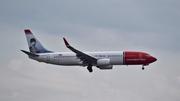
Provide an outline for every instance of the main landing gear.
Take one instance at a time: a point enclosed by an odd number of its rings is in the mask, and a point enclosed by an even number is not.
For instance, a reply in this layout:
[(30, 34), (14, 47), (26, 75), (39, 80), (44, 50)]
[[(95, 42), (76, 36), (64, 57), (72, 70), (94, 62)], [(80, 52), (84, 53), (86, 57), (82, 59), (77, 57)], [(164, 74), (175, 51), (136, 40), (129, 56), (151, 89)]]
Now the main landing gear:
[(87, 68), (90, 73), (93, 72), (92, 65), (90, 63)]

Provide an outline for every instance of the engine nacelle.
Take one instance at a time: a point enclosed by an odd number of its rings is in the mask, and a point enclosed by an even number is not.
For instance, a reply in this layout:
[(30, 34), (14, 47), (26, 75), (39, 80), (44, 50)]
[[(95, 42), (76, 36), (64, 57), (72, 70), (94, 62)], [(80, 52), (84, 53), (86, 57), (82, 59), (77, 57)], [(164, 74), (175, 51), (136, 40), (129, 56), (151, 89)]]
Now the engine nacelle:
[(105, 66), (97, 66), (98, 68), (103, 70), (106, 69), (112, 69), (113, 67), (113, 65), (109, 65)]
[(111, 59), (98, 59), (97, 62), (97, 66), (104, 66), (111, 65), (110, 60)]

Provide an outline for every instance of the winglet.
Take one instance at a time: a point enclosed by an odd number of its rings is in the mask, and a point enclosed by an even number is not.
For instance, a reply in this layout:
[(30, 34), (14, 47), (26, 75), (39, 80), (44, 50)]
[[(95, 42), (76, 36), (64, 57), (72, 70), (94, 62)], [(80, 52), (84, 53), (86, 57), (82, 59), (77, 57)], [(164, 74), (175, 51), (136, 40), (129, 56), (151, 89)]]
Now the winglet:
[(66, 46), (70, 46), (66, 39), (64, 37), (63, 39)]

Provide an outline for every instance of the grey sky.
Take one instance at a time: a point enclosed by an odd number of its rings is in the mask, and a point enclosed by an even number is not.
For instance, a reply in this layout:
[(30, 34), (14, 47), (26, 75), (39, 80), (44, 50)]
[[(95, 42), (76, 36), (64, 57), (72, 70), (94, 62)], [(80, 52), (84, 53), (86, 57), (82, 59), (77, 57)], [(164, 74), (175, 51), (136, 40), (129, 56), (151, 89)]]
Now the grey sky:
[[(50, 101), (54, 100), (71, 101), (130, 101), (134, 100), (141, 101), (180, 101), (180, 62), (180, 33), (180, 0), (130, 0), (124, 1), (96, 0), (98, 1), (74, 0), (63, 1), (53, 0), (1, 0), (0, 3), (0, 59), (0, 101)], [(64, 45), (62, 38), (65, 37), (73, 46), (82, 51), (125, 50), (129, 50), (144, 51), (156, 56), (158, 60), (154, 63), (146, 67), (144, 72), (141, 70), (141, 66), (114, 66), (113, 70), (103, 71), (93, 67), (94, 71), (91, 75), (84, 67), (72, 67), (58, 66), (41, 63), (28, 59), (28, 57), (20, 51), (21, 49), (28, 50), (26, 39), (23, 31), (25, 28), (29, 28), (47, 49), (54, 51), (70, 51)]]

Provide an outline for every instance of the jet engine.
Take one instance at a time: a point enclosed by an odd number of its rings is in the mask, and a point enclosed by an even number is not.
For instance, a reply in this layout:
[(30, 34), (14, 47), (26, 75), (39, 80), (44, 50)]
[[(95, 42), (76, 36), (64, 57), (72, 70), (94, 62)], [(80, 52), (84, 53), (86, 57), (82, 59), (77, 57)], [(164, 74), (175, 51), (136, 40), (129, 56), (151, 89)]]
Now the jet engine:
[(105, 66), (97, 66), (98, 68), (102, 70), (107, 69), (112, 69), (113, 67), (113, 65), (109, 65)]
[(97, 66), (106, 66), (111, 64), (110, 61), (110, 59), (98, 59), (97, 62)]

